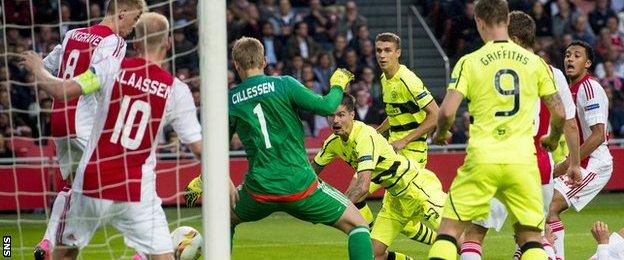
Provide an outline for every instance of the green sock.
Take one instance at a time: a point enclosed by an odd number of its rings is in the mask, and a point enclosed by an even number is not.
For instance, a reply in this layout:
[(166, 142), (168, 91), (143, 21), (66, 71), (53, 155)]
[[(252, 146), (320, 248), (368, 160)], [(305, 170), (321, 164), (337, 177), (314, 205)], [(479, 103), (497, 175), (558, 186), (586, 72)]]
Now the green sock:
[(401, 232), (402, 233), (411, 239), (428, 245), (431, 245), (436, 238), (436, 232), (432, 229), (425, 225), (421, 222), (417, 222), (409, 221)]
[(363, 201), (355, 204), (355, 205), (358, 209), (360, 213), (371, 227), (374, 221), (374, 216), (371, 209), (370, 208), (365, 201)]
[(373, 259), (373, 252), (369, 229), (364, 226), (356, 226), (348, 233), (349, 238), (348, 240), (349, 260), (369, 260)]
[(230, 246), (231, 252), (233, 249), (233, 239), (235, 231), (235, 227), (237, 226), (231, 225), (230, 230), (230, 244), (231, 248)]
[(408, 256), (398, 252), (389, 251), (388, 254), (387, 260), (411, 260), (413, 259)]
[(430, 249), (428, 258), (431, 260), (453, 260), (457, 259), (457, 252), (456, 239), (448, 235), (438, 235), (437, 239), (433, 244)]

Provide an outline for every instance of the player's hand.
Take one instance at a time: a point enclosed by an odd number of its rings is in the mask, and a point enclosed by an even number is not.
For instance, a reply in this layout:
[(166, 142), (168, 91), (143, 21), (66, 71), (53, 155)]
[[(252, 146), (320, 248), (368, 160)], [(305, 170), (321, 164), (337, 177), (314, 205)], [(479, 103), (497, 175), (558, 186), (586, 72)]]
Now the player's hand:
[(407, 144), (407, 142), (402, 139), (396, 141), (391, 143), (391, 144), (395, 151), (398, 151), (404, 148)]
[(604, 223), (600, 221), (596, 221), (592, 227), (591, 232), (594, 238), (598, 244), (608, 244), (609, 242), (609, 232), (607, 224)]
[(233, 182), (230, 179), (230, 187), (229, 192), (230, 202), (230, 206), (233, 210), (235, 207), (235, 206), (239, 199), (238, 189), (234, 186)]
[(330, 78), (330, 86), (339, 86), (344, 90), (351, 81), (354, 80), (354, 75), (350, 72), (347, 70), (343, 68), (339, 68), (334, 71), (334, 72)]
[(566, 174), (568, 178), (566, 179), (565, 184), (573, 188), (580, 186), (582, 181), (581, 170), (580, 166), (576, 165), (577, 166), (569, 166), (567, 169)]
[(553, 178), (556, 178), (562, 175), (566, 174), (567, 171), (569, 167), (569, 160), (566, 158), (565, 160), (561, 162), (556, 164), (553, 170)]
[(554, 139), (549, 135), (550, 136), (545, 136), (540, 139), (541, 146), (546, 150), (550, 152), (554, 151), (558, 146), (558, 139)]
[(186, 202), (187, 207), (194, 207), (198, 198), (201, 197), (202, 193), (202, 183), (201, 176), (199, 176), (195, 178), (190, 182), (189, 183), (185, 189), (184, 197)]
[(26, 70), (32, 73), (34, 73), (38, 70), (43, 68), (43, 60), (39, 54), (33, 51), (25, 51), (19, 56), (21, 56), (21, 60), (19, 64), (19, 65), (23, 66)]
[(438, 145), (443, 145), (441, 146), (447, 145), (451, 142), (452, 138), (452, 134), (450, 131), (446, 131), (446, 133), (442, 134), (437, 131), (436, 131), (433, 136), (432, 139), (432, 143)]

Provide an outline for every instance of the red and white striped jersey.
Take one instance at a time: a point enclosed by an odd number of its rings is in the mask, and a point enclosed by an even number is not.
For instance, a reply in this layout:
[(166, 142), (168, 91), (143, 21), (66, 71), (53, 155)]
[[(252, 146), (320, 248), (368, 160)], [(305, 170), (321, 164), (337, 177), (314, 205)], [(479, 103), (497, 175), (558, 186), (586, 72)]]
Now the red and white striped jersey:
[(591, 153), (589, 157), (581, 161), (581, 166), (585, 168), (590, 157), (605, 162), (612, 163), (612, 157), (607, 147), (607, 143), (608, 105), (608, 98), (603, 88), (591, 75), (587, 74), (577, 82), (571, 85), (570, 88), (577, 110), (576, 118), (579, 129), (580, 139), (580, 145), (591, 135), (591, 131), (590, 127), (599, 124), (605, 124), (605, 141), (601, 144)]
[[(538, 101), (535, 120), (536, 132), (534, 138), (534, 144), (536, 148), (536, 153), (542, 184), (548, 184), (552, 178), (552, 170), (553, 170), (550, 153), (541, 146), (540, 141), (541, 138), (549, 133), (550, 129), (550, 114), (546, 106), (542, 101)], [(565, 120), (574, 119), (576, 111), (576, 108), (566, 79), (562, 71), (554, 67), (550, 66), (558, 92), (563, 104), (565, 113)]]
[(143, 194), (155, 194), (155, 168), (156, 162), (155, 153), (159, 133), (165, 125), (171, 124), (183, 143), (191, 143), (201, 139), (201, 130), (196, 114), (196, 110), (189, 87), (160, 67), (141, 58), (125, 58), (121, 64), (121, 70), (114, 69), (95, 71), (102, 88), (93, 94), (99, 99), (95, 118), (101, 119), (94, 122), (90, 138), (78, 168), (76, 178), (72, 188), (76, 191), (88, 196), (118, 201), (141, 201)]
[[(44, 60), (44, 64), (47, 70), (61, 78), (68, 79), (81, 74), (91, 67), (94, 61), (105, 60), (107, 64), (118, 67), (126, 52), (126, 42), (108, 27), (103, 25), (95, 25), (90, 27), (74, 29), (67, 32), (62, 45), (57, 45), (53, 50)], [(93, 99), (85, 97), (81, 97), (66, 101), (53, 100), (53, 111), (51, 115), (51, 134), (56, 137), (69, 136), (86, 140), (90, 134), (93, 121), (93, 114), (97, 105)]]

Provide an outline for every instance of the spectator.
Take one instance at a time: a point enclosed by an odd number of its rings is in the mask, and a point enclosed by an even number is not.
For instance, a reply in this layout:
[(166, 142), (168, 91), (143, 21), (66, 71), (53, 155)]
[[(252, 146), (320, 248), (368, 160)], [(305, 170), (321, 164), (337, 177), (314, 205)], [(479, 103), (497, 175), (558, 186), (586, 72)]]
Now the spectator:
[(292, 35), (295, 24), (301, 20), (296, 14), (294, 10), (292, 10), (291, 5), (289, 0), (279, 0), (279, 11), (277, 15), (277, 23), (279, 30), (277, 31), (279, 36), (285, 41)]
[(229, 9), (227, 9), (226, 12), (226, 19), (227, 35), (227, 39), (228, 43), (232, 44), (234, 41), (242, 36), (242, 26), (240, 22), (236, 20), (236, 18), (233, 12)]
[(624, 94), (621, 92), (615, 92), (613, 96), (609, 103), (611, 107), (609, 111), (609, 121), (613, 130), (613, 133), (616, 138), (620, 138), (624, 137)]
[(99, 3), (94, 3), (92, 2), (89, 8), (89, 23), (90, 25), (94, 25), (100, 23), (103, 19), (102, 8)]
[(317, 56), (320, 50), (318, 45), (308, 34), (308, 27), (306, 23), (302, 22), (298, 22), (295, 27), (296, 28), (295, 33), (288, 41), (287, 46), (287, 57), (291, 58), (298, 55), (305, 59), (314, 63)]
[(363, 122), (367, 124), (376, 126), (380, 125), (383, 121), (385, 117), (382, 110), (372, 105), (370, 94), (367, 88), (361, 88), (356, 92), (355, 115), (355, 119)]
[(550, 15), (545, 13), (543, 5), (541, 1), (535, 1), (532, 8), (531, 15), (535, 21), (536, 27), (536, 37), (549, 37), (553, 36), (552, 27), (552, 19)]
[[(263, 0), (258, 4), (258, 8), (260, 12), (260, 19), (263, 21), (269, 21), (273, 20), (277, 18), (278, 11), (278, 7), (275, 0)], [(279, 27), (275, 23), (276, 28), (272, 28), (276, 31), (279, 30)]]
[(374, 72), (372, 73), (377, 74), (381, 74), (381, 71), (378, 64), (375, 53), (373, 41), (363, 41), (362, 43), (361, 41), (360, 59), (359, 64), (360, 62), (360, 67), (368, 67), (373, 68)]
[(601, 78), (600, 82), (604, 89), (605, 88), (609, 88), (616, 92), (624, 91), (622, 89), (624, 85), (624, 79), (616, 74), (615, 67), (614, 63), (612, 61), (608, 60), (603, 63), (603, 64), (605, 71), (605, 77)]
[(595, 10), (589, 13), (589, 23), (594, 33), (598, 32), (607, 25), (607, 20), (611, 17), (617, 17), (613, 10), (609, 9), (609, 5), (608, 0), (596, 0), (596, 6)]
[(76, 27), (73, 25), (67, 23), (72, 21), (71, 15), (72, 17), (72, 9), (70, 5), (66, 2), (61, 2), (61, 10), (60, 14), (61, 16), (61, 20), (60, 31), (59, 31), (61, 38), (64, 38), (66, 32)]
[(43, 53), (47, 52), (48, 45), (51, 43), (56, 43), (58, 40), (58, 38), (52, 30), (52, 28), (48, 26), (41, 26), (38, 30), (34, 44), (35, 51)]
[(345, 13), (340, 20), (338, 24), (337, 30), (339, 34), (345, 35), (347, 41), (349, 41), (355, 37), (355, 33), (357, 28), (361, 25), (366, 24), (366, 20), (363, 16), (359, 14), (356, 2), (352, 0), (350, 0), (345, 3)]
[(595, 46), (596, 42), (596, 40), (595, 36), (587, 24), (587, 17), (584, 15), (579, 15), (575, 17), (573, 21), (574, 21), (572, 29), (572, 35), (574, 40), (577, 40), (584, 41), (591, 45), (591, 46)]
[(559, 11), (552, 19), (552, 27), (553, 25), (552, 31), (555, 36), (559, 37), (565, 33), (565, 32), (570, 30), (572, 22), (572, 17), (577, 14), (572, 10), (568, 0), (557, 0), (557, 7)]
[(315, 77), (313, 67), (313, 65), (309, 63), (305, 63), (303, 66), (302, 71), (302, 83), (309, 89), (319, 94), (324, 94), (327, 90)]
[(597, 61), (603, 61), (607, 55), (607, 54), (610, 49), (617, 50), (611, 44), (611, 36), (608, 29), (603, 27), (598, 36), (598, 38), (597, 43), (595, 47), (595, 51), (598, 57), (597, 56)]
[(459, 121), (455, 124), (455, 131), (453, 131), (452, 139), (452, 143), (461, 143), (459, 144), (467, 143), (467, 141), (469, 137), (469, 130), (471, 123), (471, 117), (470, 115), (467, 111), (462, 114), (461, 120), (457, 120)]
[(349, 47), (356, 50), (359, 55), (361, 52), (361, 46), (364, 42), (368, 41), (372, 41), (374, 40), (370, 37), (370, 33), (367, 25), (363, 24), (364, 25), (359, 25), (357, 28), (357, 32), (356, 37), (355, 37), (349, 41)]
[(314, 74), (318, 81), (322, 84), (324, 89), (329, 89), (329, 79), (331, 75), (336, 68), (333, 61), (332, 55), (327, 52), (320, 52), (317, 61), (318, 61), (316, 66), (314, 66)]
[[(247, 10), (252, 4), (247, 0), (233, 0), (228, 7), (229, 10), (231, 10), (233, 14), (236, 18), (243, 19), (245, 18)], [(175, 16), (182, 16), (182, 11), (179, 7), (175, 9), (181, 12)]]
[(279, 64), (283, 57), (283, 46), (281, 42), (274, 36), (273, 31), (273, 27), (269, 22), (265, 22), (262, 26), (262, 34), (261, 41), (263, 44), (265, 51), (265, 56), (267, 63), (268, 67), (274, 67)]
[(182, 153), (187, 153), (191, 151), (184, 145), (179, 141), (178, 135), (175, 131), (171, 130), (170, 130), (166, 132), (165, 136), (166, 140), (166, 144), (159, 149), (160, 154), (161, 153), (172, 154), (179, 155), (175, 157), (167, 157), (164, 159), (177, 159), (178, 156)]
[[(0, 158), (7, 158), (11, 159), (15, 158), (15, 156), (14, 152), (10, 149), (4, 134), (0, 132)], [(2, 160), (1, 162), (0, 160), (0, 165), (9, 165), (14, 164), (14, 162)]]
[(624, 47), (624, 34), (619, 31), (618, 28), (618, 18), (614, 16), (608, 18), (606, 27), (608, 30), (610, 34), (610, 40), (611, 46), (617, 51), (621, 53)]
[(11, 127), (10, 116), (8, 112), (0, 112), (0, 134), (2, 134), (5, 136), (11, 136), (11, 135), (13, 132)]
[(175, 67), (176, 69), (183, 68), (191, 69), (192, 68), (196, 68), (199, 66), (199, 62), (195, 45), (186, 39), (186, 35), (183, 29), (178, 29), (174, 31), (174, 41), (173, 48)]
[(31, 7), (36, 13), (36, 6), (31, 6), (29, 1), (23, 0), (15, 0), (13, 1), (7, 1), (3, 2), (4, 4), (4, 10), (3, 14), (7, 14), (5, 18), (7, 24), (32, 25), (31, 16)]
[(345, 57), (345, 66), (347, 70), (348, 70), (357, 76), (360, 72), (360, 64), (358, 58), (358, 56), (356, 50), (350, 48), (346, 50)]
[(260, 39), (262, 35), (262, 29), (260, 20), (260, 14), (255, 4), (250, 4), (246, 9), (245, 13), (241, 20), (242, 26), (242, 34), (245, 36), (252, 37), (258, 39)]
[[(43, 138), (51, 136), (51, 127), (50, 129), (51, 121), (52, 103), (52, 99), (46, 96), (47, 97), (40, 98), (39, 102), (39, 118), (33, 118), (30, 125), (33, 130), (33, 137), (39, 138)], [(42, 144), (47, 144), (47, 140), (42, 140)], [(40, 94), (40, 97), (44, 96)], [(46, 91), (39, 91), (42, 92)]]
[(595, 76), (601, 79), (606, 77), (606, 69), (605, 62), (609, 61), (613, 63), (614, 73), (616, 75), (619, 77), (624, 77), (624, 62), (622, 59), (622, 54), (617, 52), (612, 49), (608, 49), (607, 55), (606, 56), (603, 62), (597, 64), (595, 68)]
[(322, 10), (322, 6), (320, 0), (311, 0), (309, 4), (310, 9), (309, 13), (302, 20), (308, 25), (309, 33), (314, 41), (320, 44), (323, 49), (327, 50), (331, 49), (332, 41), (330, 35), (333, 25), (330, 21), (325, 15)]
[(346, 38), (344, 35), (337, 35), (335, 39), (334, 40), (334, 48), (333, 52), (332, 52), (335, 63), (337, 67), (345, 67), (346, 63), (345, 59), (345, 55), (347, 47), (347, 43)]
[(299, 81), (302, 82), (302, 71), (304, 63), (304, 59), (299, 55), (294, 55), (296, 56), (292, 57), (291, 62), (286, 68), (284, 72), (285, 75), (289, 75), (292, 76)]
[(464, 5), (464, 12), (459, 16), (452, 18), (447, 40), (447, 51), (451, 57), (459, 57), (466, 53), (472, 52), (482, 45), (482, 41), (480, 38), (474, 18), (474, 5), (472, 1), (467, 1)]
[(362, 74), (359, 81), (350, 88), (355, 91), (362, 89), (367, 89), (371, 96), (374, 106), (382, 107), (383, 103), (382, 100), (381, 85), (376, 79), (379, 74), (375, 74), (373, 69), (370, 67), (364, 67), (362, 70)]

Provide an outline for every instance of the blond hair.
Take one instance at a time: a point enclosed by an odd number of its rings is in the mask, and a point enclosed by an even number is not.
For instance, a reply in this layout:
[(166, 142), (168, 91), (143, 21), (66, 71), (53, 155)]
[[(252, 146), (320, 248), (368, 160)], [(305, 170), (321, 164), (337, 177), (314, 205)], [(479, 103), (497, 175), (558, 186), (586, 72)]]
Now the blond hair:
[(238, 64), (239, 68), (243, 70), (247, 70), (257, 68), (262, 68), (264, 61), (264, 48), (261, 42), (254, 38), (247, 37), (243, 37), (235, 41), (232, 51), (232, 57), (234, 61)]
[(144, 13), (147, 9), (146, 4), (144, 0), (108, 0), (106, 3), (106, 15), (113, 15), (117, 14), (125, 8), (128, 8), (132, 10), (138, 10)]
[(144, 47), (147, 46), (151, 47), (155, 47), (166, 42), (168, 36), (169, 30), (169, 23), (167, 19), (164, 15), (154, 12), (148, 12), (141, 15), (135, 27), (135, 39), (137, 39), (139, 44)]

